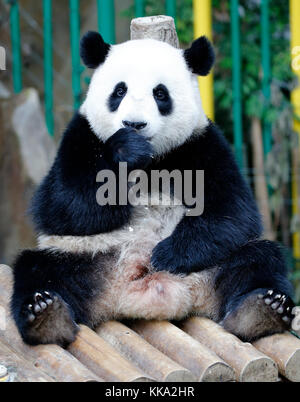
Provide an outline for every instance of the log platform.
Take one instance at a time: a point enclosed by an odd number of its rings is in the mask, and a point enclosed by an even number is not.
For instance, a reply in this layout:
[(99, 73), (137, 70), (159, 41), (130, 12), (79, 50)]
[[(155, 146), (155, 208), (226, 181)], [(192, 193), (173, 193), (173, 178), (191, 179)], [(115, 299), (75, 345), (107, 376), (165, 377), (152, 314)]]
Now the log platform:
[(12, 288), (12, 271), (8, 266), (0, 265), (0, 382), (101, 382), (105, 381), (124, 382), (195, 382), (268, 382), (287, 381), (300, 382), (300, 340), (289, 333), (275, 335), (258, 340), (254, 344), (244, 343), (217, 324), (206, 318), (192, 317), (177, 325), (164, 321), (136, 321), (126, 326), (120, 322), (112, 321), (104, 323), (94, 331), (82, 325), (75, 341), (65, 350), (56, 345), (41, 345), (33, 347), (24, 344), (21, 339), (13, 321), (9, 314), (9, 304)]

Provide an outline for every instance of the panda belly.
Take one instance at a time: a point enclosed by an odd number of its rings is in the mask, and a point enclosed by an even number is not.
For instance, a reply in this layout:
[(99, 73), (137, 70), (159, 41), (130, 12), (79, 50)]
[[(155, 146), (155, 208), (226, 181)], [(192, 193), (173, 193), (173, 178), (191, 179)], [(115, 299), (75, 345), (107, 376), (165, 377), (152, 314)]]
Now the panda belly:
[(218, 268), (213, 268), (188, 275), (172, 274), (166, 271), (155, 272), (150, 263), (153, 248), (162, 240), (170, 235), (186, 211), (182, 206), (139, 206), (134, 208), (133, 216), (128, 224), (122, 228), (111, 232), (88, 237), (58, 236), (39, 236), (39, 247), (57, 249), (67, 252), (92, 252), (102, 268), (98, 275), (101, 282), (101, 292), (94, 298), (89, 307), (91, 319), (94, 324), (111, 319), (139, 318), (150, 319), (181, 319), (190, 314), (200, 314), (215, 319), (219, 310), (218, 301), (214, 288), (214, 279)]

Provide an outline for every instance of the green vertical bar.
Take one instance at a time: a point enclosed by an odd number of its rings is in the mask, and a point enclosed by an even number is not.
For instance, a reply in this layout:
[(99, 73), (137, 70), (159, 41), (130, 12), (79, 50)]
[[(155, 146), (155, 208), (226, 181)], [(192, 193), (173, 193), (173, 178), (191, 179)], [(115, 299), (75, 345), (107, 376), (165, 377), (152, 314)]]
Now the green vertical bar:
[[(270, 41), (270, 28), (269, 5), (269, 0), (262, 0), (261, 7), (261, 42), (262, 62), (263, 76), (262, 89), (264, 97), (265, 105), (264, 103), (265, 109), (267, 111), (270, 104), (271, 92), (270, 84), (271, 80), (271, 64)], [(264, 152), (265, 156), (270, 152), (272, 145), (272, 127), (268, 122), (264, 121), (263, 128), (263, 134)]]
[(243, 166), (243, 145), (242, 122), (242, 106), (241, 83), (241, 59), (240, 36), (239, 6), (239, 0), (231, 0), (231, 29), (232, 51), (232, 63), (233, 69), (232, 73), (233, 79), (233, 109), (234, 131), (234, 145), (236, 158), (239, 166), (241, 169)]
[(72, 72), (72, 87), (74, 108), (77, 109), (79, 108), (81, 101), (81, 87), (80, 78), (81, 74), (80, 55), (79, 45), (80, 39), (80, 27), (79, 4), (79, 0), (70, 0), (70, 24), (71, 46)]
[(102, 36), (105, 42), (112, 44), (116, 43), (115, 42), (115, 11), (114, 0), (97, 0), (98, 18), (98, 29)]
[(166, 2), (166, 14), (169, 16), (173, 17), (176, 22), (176, 0), (165, 0)]
[(46, 122), (49, 134), (53, 136), (54, 134), (53, 102), (53, 70), (52, 47), (52, 0), (43, 0), (43, 18), (44, 40), (44, 75), (45, 97), (45, 106)]
[(135, 0), (135, 16), (136, 18), (141, 17), (143, 17), (145, 13), (145, 4), (144, 0)]
[(12, 58), (13, 82), (14, 92), (17, 93), (22, 90), (22, 72), (21, 49), (20, 27), (19, 16), (19, 6), (17, 0), (12, 0), (8, 2), (11, 4), (10, 11), (10, 26), (11, 34), (12, 54)]

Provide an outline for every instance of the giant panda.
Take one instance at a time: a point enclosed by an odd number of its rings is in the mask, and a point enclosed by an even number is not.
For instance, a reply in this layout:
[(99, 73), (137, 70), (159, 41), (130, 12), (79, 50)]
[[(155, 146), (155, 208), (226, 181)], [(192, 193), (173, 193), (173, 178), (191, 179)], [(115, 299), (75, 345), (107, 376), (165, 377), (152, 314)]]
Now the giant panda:
[[(290, 325), (293, 315), (292, 288), (286, 277), (287, 271), (280, 247), (275, 243), (262, 239), (261, 219), (250, 189), (240, 173), (230, 148), (219, 129), (206, 116), (202, 107), (196, 75), (206, 76), (214, 64), (214, 51), (206, 37), (200, 37), (186, 50), (177, 49), (165, 43), (150, 39), (134, 40), (113, 46), (105, 43), (99, 33), (89, 32), (81, 39), (81, 54), (84, 64), (94, 71), (85, 100), (70, 122), (63, 136), (53, 165), (34, 196), (31, 211), (38, 235), (38, 248), (23, 251), (14, 262), (14, 288), (11, 303), (12, 314), (22, 337), (29, 345), (55, 343), (64, 347), (74, 340), (80, 323), (95, 327), (105, 320), (141, 319), (180, 320), (191, 315), (202, 315), (210, 318), (245, 341), (252, 341), (262, 336), (286, 330)], [(148, 175), (153, 171), (204, 171), (204, 211), (196, 217), (188, 214), (190, 206), (184, 203), (163, 205), (158, 203), (101, 205), (95, 201), (99, 185), (96, 179), (99, 172), (110, 170), (121, 180), (119, 169), (122, 162), (126, 164), (129, 173), (143, 171)]]

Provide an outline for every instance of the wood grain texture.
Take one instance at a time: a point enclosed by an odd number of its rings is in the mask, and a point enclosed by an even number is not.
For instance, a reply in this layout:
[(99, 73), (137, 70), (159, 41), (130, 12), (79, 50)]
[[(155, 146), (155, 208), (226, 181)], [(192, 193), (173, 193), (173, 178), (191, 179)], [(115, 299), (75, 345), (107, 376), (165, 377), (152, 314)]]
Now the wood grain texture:
[(206, 318), (194, 317), (188, 319), (181, 324), (181, 328), (187, 333), (197, 340), (205, 345), (212, 350), (232, 367), (236, 373), (236, 380), (242, 382), (274, 382), (278, 380), (278, 370), (273, 360), (257, 350), (249, 343), (244, 343), (235, 336), (225, 331), (221, 326)]
[(208, 382), (222, 382), (233, 381), (235, 377), (232, 368), (215, 354), (206, 347), (182, 331), (174, 325), (166, 321), (137, 321), (132, 325), (132, 329), (140, 335), (147, 341), (159, 350), (184, 367), (190, 370), (196, 376), (197, 381)]

